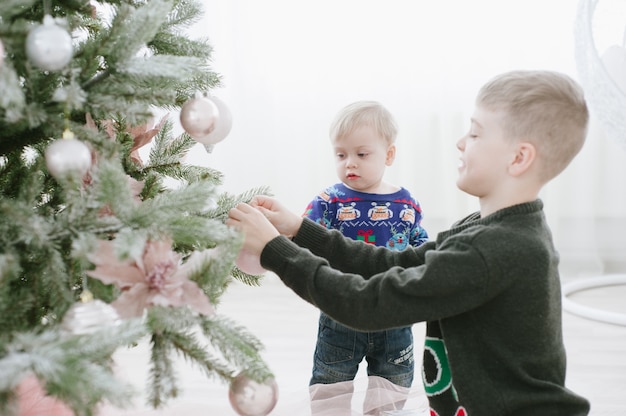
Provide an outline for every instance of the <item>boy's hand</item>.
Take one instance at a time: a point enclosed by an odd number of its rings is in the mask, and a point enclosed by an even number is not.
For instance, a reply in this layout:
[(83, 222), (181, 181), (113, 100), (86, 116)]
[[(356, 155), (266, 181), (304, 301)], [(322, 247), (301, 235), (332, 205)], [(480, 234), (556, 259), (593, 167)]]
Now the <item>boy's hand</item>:
[(229, 211), (229, 217), (226, 221), (227, 225), (235, 227), (244, 233), (245, 237), (243, 248), (252, 254), (259, 256), (267, 243), (280, 234), (277, 230), (260, 210), (245, 203), (240, 203)]
[(260, 195), (255, 197), (251, 200), (250, 205), (257, 208), (271, 223), (278, 231), (281, 234), (291, 238), (297, 233), (302, 223), (302, 217), (295, 214), (287, 209), (275, 199), (265, 196)]

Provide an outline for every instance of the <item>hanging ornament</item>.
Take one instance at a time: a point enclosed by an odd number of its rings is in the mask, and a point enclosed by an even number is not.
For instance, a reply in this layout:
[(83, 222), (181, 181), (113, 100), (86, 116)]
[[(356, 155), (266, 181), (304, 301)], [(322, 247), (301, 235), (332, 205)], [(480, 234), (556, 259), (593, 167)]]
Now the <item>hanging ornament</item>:
[(197, 93), (196, 96), (185, 103), (181, 109), (180, 116), (181, 125), (188, 134), (197, 141), (202, 137), (206, 137), (214, 130), (219, 111), (213, 101)]
[(261, 265), (259, 256), (255, 255), (251, 253), (245, 249), (241, 249), (236, 259), (235, 264), (239, 269), (245, 273), (252, 275), (257, 275), (264, 274), (266, 271)]
[(241, 416), (266, 416), (272, 411), (276, 404), (278, 399), (278, 387), (274, 379), (269, 380), (266, 383), (262, 384), (252, 380), (242, 373), (238, 375), (232, 380), (229, 390), (229, 400), (233, 409)]
[(206, 145), (213, 145), (225, 139), (232, 127), (232, 115), (229, 109), (223, 101), (216, 97), (212, 96), (208, 98), (214, 103), (218, 110), (218, 113), (215, 121), (213, 130), (207, 135), (196, 139), (199, 142)]
[(90, 168), (92, 159), (90, 150), (86, 144), (74, 138), (74, 134), (70, 130), (65, 130), (62, 139), (54, 141), (51, 145), (49, 145), (45, 152), (46, 165), (50, 174), (58, 180), (70, 176), (78, 176), (82, 177)]
[(81, 300), (69, 308), (62, 321), (61, 327), (65, 332), (77, 335), (80, 334), (89, 334), (106, 327), (119, 325), (120, 318), (115, 309), (110, 305), (100, 300), (94, 299), (90, 291), (84, 291), (81, 295)]
[(39, 25), (30, 31), (26, 40), (26, 52), (29, 60), (36, 66), (44, 70), (51, 71), (57, 71), (62, 69), (70, 62), (73, 53), (72, 40), (69, 32), (57, 24), (52, 16), (46, 15), (43, 20), (43, 24)]

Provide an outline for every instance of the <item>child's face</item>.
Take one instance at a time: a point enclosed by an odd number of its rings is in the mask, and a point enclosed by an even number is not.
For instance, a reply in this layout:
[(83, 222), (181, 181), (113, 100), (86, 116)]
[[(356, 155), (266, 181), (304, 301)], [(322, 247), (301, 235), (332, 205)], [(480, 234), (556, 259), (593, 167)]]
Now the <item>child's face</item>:
[(331, 142), (335, 156), (336, 170), (340, 180), (349, 187), (360, 192), (373, 193), (378, 193), (384, 175), (385, 167), (391, 165), (395, 156), (395, 146), (387, 144), (386, 140), (378, 135), (374, 129), (369, 126), (360, 126), (351, 133)]
[(460, 158), (461, 162), (458, 168), (459, 175), (457, 181), (457, 186), (463, 191), (471, 195), (481, 198), (487, 198), (497, 193), (500, 188), (506, 186), (505, 182), (508, 176), (507, 169), (511, 161), (515, 156), (515, 143), (507, 138), (502, 126), (503, 120), (503, 113), (489, 110), (479, 106), (475, 110), (471, 120), (470, 131), (457, 142), (457, 147), (461, 152)]

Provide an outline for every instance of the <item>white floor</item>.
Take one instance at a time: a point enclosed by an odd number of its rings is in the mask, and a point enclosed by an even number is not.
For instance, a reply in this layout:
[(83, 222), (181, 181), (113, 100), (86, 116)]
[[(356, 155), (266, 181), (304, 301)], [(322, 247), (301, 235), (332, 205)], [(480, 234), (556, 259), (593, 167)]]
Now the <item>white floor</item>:
[[(249, 287), (236, 282), (227, 290), (217, 311), (238, 321), (258, 336), (265, 346), (263, 355), (275, 374), (279, 389), (279, 400), (271, 416), (289, 416), (308, 415), (308, 384), (317, 329), (318, 310), (297, 297), (274, 276), (268, 273), (261, 287)], [(626, 327), (607, 324), (564, 313), (564, 333), (568, 355), (568, 386), (592, 401), (592, 416), (626, 415)], [(237, 415), (228, 401), (228, 384), (206, 379), (200, 371), (191, 367), (181, 360), (179, 368), (181, 395), (164, 409), (154, 410), (144, 405), (145, 398), (138, 397), (135, 408), (124, 410), (104, 408), (101, 416), (222, 416)], [(575, 294), (571, 298), (580, 302), (626, 314), (626, 287), (614, 286)], [(142, 389), (147, 377), (146, 366), (148, 353), (144, 344), (127, 351), (120, 351), (116, 357), (116, 362), (126, 378)], [(414, 389), (417, 395), (410, 403), (413, 409), (423, 408), (425, 400), (417, 378)], [(416, 352), (423, 339), (423, 325), (414, 325)], [(364, 389), (365, 376), (363, 370), (358, 377), (356, 392)], [(356, 398), (352, 408), (360, 409)], [(415, 415), (424, 413), (416, 410)]]

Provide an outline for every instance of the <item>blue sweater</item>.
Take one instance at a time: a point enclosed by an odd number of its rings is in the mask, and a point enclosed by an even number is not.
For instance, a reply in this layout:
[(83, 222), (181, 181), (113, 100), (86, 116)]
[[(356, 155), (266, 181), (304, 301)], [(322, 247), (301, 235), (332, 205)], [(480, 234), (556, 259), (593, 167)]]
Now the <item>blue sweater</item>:
[(411, 246), (418, 246), (427, 241), (429, 236), (421, 226), (422, 215), (420, 206), (407, 190), (403, 188), (392, 194), (375, 194), (359, 192), (349, 188), (341, 182), (325, 189), (310, 202), (303, 216), (329, 229), (337, 229), (345, 236), (353, 239), (399, 251)]

